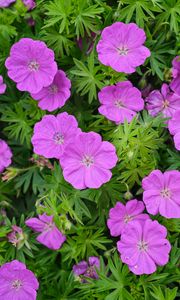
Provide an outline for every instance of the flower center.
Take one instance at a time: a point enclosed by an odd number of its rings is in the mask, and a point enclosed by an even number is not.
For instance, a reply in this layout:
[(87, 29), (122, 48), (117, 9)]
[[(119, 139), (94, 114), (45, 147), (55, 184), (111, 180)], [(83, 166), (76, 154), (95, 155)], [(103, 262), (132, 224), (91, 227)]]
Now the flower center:
[(40, 66), (38, 62), (35, 60), (33, 60), (29, 62), (28, 67), (30, 71), (38, 71)]
[(170, 198), (171, 194), (170, 190), (167, 188), (163, 189), (160, 193), (161, 197), (164, 198)]
[(21, 280), (17, 279), (18, 280), (14, 280), (12, 283), (12, 288), (16, 290), (17, 292), (22, 286), (23, 285)]
[(128, 54), (128, 48), (124, 46), (121, 46), (117, 48), (118, 52), (121, 56), (124, 56)]
[(92, 164), (93, 166), (94, 160), (90, 155), (84, 155), (82, 159), (82, 164), (86, 166), (87, 167), (91, 167)]
[(57, 85), (53, 84), (49, 87), (49, 90), (50, 94), (57, 94), (58, 90), (58, 89)]
[(64, 142), (64, 137), (60, 132), (56, 132), (53, 137), (54, 142), (59, 145), (62, 145)]
[(115, 107), (120, 108), (122, 108), (124, 106), (121, 100), (116, 100), (114, 103)]
[(44, 229), (46, 230), (44, 231), (49, 231), (53, 229), (54, 229), (55, 225), (54, 223), (48, 223), (46, 224)]
[(92, 278), (95, 276), (95, 270), (93, 266), (90, 267), (89, 266), (86, 272), (86, 276), (88, 276)]
[(133, 219), (133, 217), (129, 215), (125, 215), (124, 218), (124, 223), (127, 223)]
[(163, 105), (163, 109), (167, 108), (168, 106), (169, 108), (169, 101), (168, 100), (164, 100)]
[(147, 251), (148, 249), (148, 243), (142, 240), (138, 242), (137, 246), (139, 251)]

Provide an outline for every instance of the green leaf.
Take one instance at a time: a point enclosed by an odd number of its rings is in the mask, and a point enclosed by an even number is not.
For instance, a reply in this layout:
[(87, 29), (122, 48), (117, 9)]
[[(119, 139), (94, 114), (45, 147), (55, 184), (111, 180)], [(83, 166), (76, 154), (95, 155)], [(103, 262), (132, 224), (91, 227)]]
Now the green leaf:
[(76, 44), (71, 40), (72, 36), (70, 35), (64, 35), (59, 33), (55, 28), (56, 27), (51, 27), (53, 28), (47, 29), (42, 31), (42, 35), (45, 42), (47, 42), (48, 46), (52, 48), (55, 52), (57, 57), (58, 56), (70, 55), (70, 52), (72, 48)]
[(70, 15), (72, 11), (71, 0), (65, 0), (67, 1), (61, 0), (54, 0), (47, 4), (45, 7), (46, 12), (44, 13), (47, 15), (47, 19), (45, 22), (45, 26), (42, 28), (45, 28), (53, 26), (57, 23), (59, 27), (59, 31), (60, 35), (64, 30), (68, 35), (70, 31), (69, 29), (70, 23)]
[(90, 104), (93, 100), (93, 99), (97, 99), (97, 88), (101, 89), (104, 85), (102, 81), (104, 79), (104, 75), (98, 71), (100, 71), (100, 66), (95, 66), (94, 59), (94, 53), (92, 52), (88, 58), (87, 60), (87, 64), (85, 64), (81, 61), (78, 60), (74, 58), (74, 60), (76, 67), (71, 72), (71, 74), (75, 75), (73, 80), (78, 92), (82, 96), (88, 94), (88, 100)]
[(141, 26), (139, 27), (144, 27), (146, 21), (147, 23), (149, 18), (155, 19), (155, 14), (153, 13), (161, 12), (161, 11), (160, 7), (151, 4), (149, 0), (135, 0), (137, 1), (131, 0), (121, 0), (120, 3), (119, 12), (120, 18), (117, 20), (123, 21), (121, 20), (125, 20), (126, 23), (128, 23), (133, 20), (135, 20), (137, 25)]
[(159, 287), (155, 287), (155, 285), (152, 289), (151, 294), (154, 298), (154, 299), (159, 300), (172, 300), (176, 299), (177, 292), (178, 288), (171, 289), (167, 288), (165, 290), (165, 295), (163, 292), (160, 286)]
[(104, 8), (100, 7), (98, 7), (98, 4), (94, 5), (89, 5), (91, 6), (87, 7), (87, 2), (83, 0), (84, 1), (80, 0), (78, 4), (77, 14), (72, 22), (75, 25), (77, 38), (79, 39), (80, 35), (82, 37), (86, 36), (85, 35), (86, 32), (90, 37), (92, 31), (93, 32), (97, 32), (99, 28), (98, 27), (98, 19), (101, 17), (97, 16), (102, 13), (104, 10)]

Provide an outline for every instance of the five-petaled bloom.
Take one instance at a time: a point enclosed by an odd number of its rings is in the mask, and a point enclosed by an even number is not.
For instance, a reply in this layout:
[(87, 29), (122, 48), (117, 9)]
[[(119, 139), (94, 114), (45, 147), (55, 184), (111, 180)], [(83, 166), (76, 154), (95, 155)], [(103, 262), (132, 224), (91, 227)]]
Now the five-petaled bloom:
[(111, 208), (109, 212), (109, 218), (107, 221), (107, 225), (110, 231), (112, 237), (113, 236), (120, 236), (125, 229), (136, 220), (144, 222), (144, 220), (149, 219), (148, 215), (143, 213), (145, 207), (142, 201), (139, 201), (135, 199), (128, 201), (124, 206), (121, 202), (117, 202), (114, 208)]
[(123, 81), (125, 82), (120, 82), (115, 85), (109, 86), (104, 87), (98, 94), (99, 102), (100, 100), (101, 105), (98, 110), (101, 114), (105, 116), (110, 120), (116, 122), (116, 124), (123, 123), (124, 123), (125, 119), (126, 121), (130, 122), (137, 113), (137, 112), (142, 110), (144, 107), (144, 101), (141, 96), (141, 93), (137, 88), (133, 87), (130, 81)]
[(84, 275), (82, 276), (90, 278), (94, 279), (98, 279), (98, 275), (95, 268), (100, 269), (100, 261), (98, 257), (91, 256), (93, 257), (89, 257), (88, 262), (84, 261), (82, 261), (77, 264), (73, 266), (73, 271), (76, 276)]
[(99, 188), (103, 184), (109, 181), (112, 176), (111, 170), (116, 164), (118, 159), (116, 154), (116, 150), (114, 146), (110, 143), (102, 140), (101, 136), (93, 131), (88, 133), (82, 133), (78, 134), (72, 143), (68, 145), (64, 154), (60, 159), (60, 164), (63, 170), (63, 173), (65, 180), (72, 184), (76, 189), (95, 188)]
[(4, 94), (6, 90), (6, 86), (7, 88), (6, 84), (3, 83), (3, 78), (0, 74), (0, 94)]
[(171, 89), (176, 93), (180, 95), (180, 56), (177, 56), (173, 59), (172, 64), (173, 68), (172, 69), (173, 80), (172, 81), (170, 84)]
[(38, 281), (32, 271), (26, 269), (26, 265), (23, 263), (16, 260), (14, 260), (1, 266), (0, 271), (0, 300), (11, 300), (9, 299), (18, 300), (36, 300), (37, 292), (36, 292), (39, 287), (39, 285)]
[(16, 1), (17, 0), (0, 0), (0, 8), (7, 7), (12, 3)]
[(143, 200), (145, 204), (147, 210), (149, 214), (155, 215), (159, 213), (163, 216), (167, 218), (180, 218), (180, 172), (176, 170), (171, 171), (167, 171), (163, 173), (159, 170), (153, 170), (148, 176), (143, 179), (142, 184), (142, 188), (144, 189), (143, 196)]
[(7, 58), (5, 64), (8, 71), (8, 75), (11, 79), (17, 83), (17, 88), (21, 91), (27, 91), (31, 93), (38, 93), (42, 88), (50, 85), (53, 81), (55, 75), (57, 71), (57, 65), (54, 59), (54, 52), (46, 46), (44, 42), (27, 38), (22, 38), (16, 43), (11, 47), (10, 53), (10, 57)]
[(142, 45), (146, 41), (146, 36), (144, 30), (139, 28), (136, 24), (132, 23), (129, 24), (125, 24), (121, 22), (117, 22), (107, 27), (102, 31), (101, 39), (97, 45), (98, 58), (101, 63), (107, 66), (111, 67), (118, 72), (131, 73), (135, 72), (135, 68), (141, 65), (145, 62), (146, 58), (150, 56), (150, 53), (149, 49)]
[(4, 169), (8, 167), (11, 163), (12, 161), (11, 162), (12, 154), (11, 149), (9, 147), (6, 142), (1, 139), (0, 140), (0, 173), (4, 171)]
[(47, 87), (45, 87), (39, 92), (35, 94), (31, 94), (32, 98), (39, 101), (38, 105), (41, 109), (50, 111), (50, 112), (58, 108), (61, 108), (66, 102), (70, 96), (70, 92), (71, 84), (70, 80), (66, 77), (66, 75), (62, 70), (58, 70), (51, 85)]
[(40, 122), (36, 123), (34, 129), (34, 133), (32, 139), (32, 143), (34, 148), (34, 152), (39, 155), (42, 155), (47, 158), (55, 158), (59, 159), (62, 155), (68, 144), (73, 140), (75, 136), (82, 131), (78, 128), (78, 124), (74, 116), (70, 115), (64, 111), (56, 116), (52, 115), (45, 115)]
[(171, 246), (169, 242), (166, 238), (167, 234), (167, 229), (156, 221), (148, 219), (144, 223), (136, 221), (128, 226), (126, 230), (121, 234), (121, 240), (117, 244), (118, 251), (120, 252), (122, 261), (127, 264), (130, 270), (137, 275), (146, 274), (150, 274), (156, 271), (157, 266), (162, 266), (168, 263), (169, 257), (169, 253), (171, 249)]
[(59, 230), (56, 226), (53, 220), (54, 217), (53, 216), (49, 216), (44, 213), (43, 215), (38, 215), (39, 219), (37, 218), (31, 218), (25, 221), (25, 224), (29, 227), (36, 232), (40, 232), (41, 234), (36, 238), (38, 242), (42, 244), (48, 248), (54, 250), (58, 250), (62, 245), (66, 239), (66, 238)]
[(180, 109), (180, 96), (170, 91), (169, 87), (167, 84), (163, 84), (161, 88), (161, 92), (157, 90), (153, 90), (148, 96), (145, 100), (146, 102), (146, 107), (149, 112), (152, 116), (155, 116), (161, 113), (162, 113), (165, 118), (169, 118), (172, 117), (172, 116), (176, 110)]
[(179, 150), (180, 150), (180, 110), (179, 110), (175, 112), (171, 120), (169, 121), (168, 126), (170, 133), (175, 137), (173, 137), (176, 149)]

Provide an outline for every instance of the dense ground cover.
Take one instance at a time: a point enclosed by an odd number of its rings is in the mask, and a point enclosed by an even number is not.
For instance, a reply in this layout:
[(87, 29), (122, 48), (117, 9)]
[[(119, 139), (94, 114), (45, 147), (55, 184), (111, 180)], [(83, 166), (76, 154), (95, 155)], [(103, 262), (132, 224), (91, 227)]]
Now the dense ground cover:
[(68, 299), (75, 300), (171, 300), (179, 298), (178, 285), (180, 278), (179, 263), (180, 197), (180, 46), (180, 0), (124, 0), (119, 1), (97, 0), (0, 0), (0, 274), (0, 300)]

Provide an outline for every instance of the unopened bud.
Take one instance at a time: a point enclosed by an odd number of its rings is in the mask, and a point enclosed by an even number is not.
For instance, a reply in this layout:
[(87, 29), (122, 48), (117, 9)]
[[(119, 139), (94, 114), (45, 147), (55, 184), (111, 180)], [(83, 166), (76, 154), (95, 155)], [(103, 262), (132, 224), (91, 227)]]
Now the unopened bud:
[(129, 200), (133, 198), (133, 196), (131, 192), (129, 191), (128, 191), (124, 194), (124, 198), (127, 200)]
[(7, 168), (6, 170), (2, 175), (2, 180), (5, 181), (9, 181), (16, 177), (19, 173), (20, 171), (20, 169), (9, 167), (11, 168)]

